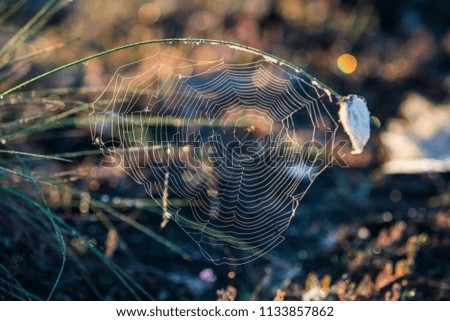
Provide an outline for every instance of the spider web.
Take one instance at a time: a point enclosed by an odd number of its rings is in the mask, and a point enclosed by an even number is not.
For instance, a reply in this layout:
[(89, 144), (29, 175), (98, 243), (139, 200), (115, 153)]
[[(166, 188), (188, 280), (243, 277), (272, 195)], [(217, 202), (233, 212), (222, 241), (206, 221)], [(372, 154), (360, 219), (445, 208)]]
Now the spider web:
[[(203, 255), (215, 264), (243, 264), (263, 256), (283, 241), (283, 233), (288, 227), (303, 197), (319, 173), (330, 165), (329, 150), (330, 142), (334, 142), (338, 128), (336, 107), (327, 91), (300, 73), (263, 56), (223, 45), (202, 44), (198, 45), (186, 44), (177, 46), (173, 45), (150, 48), (148, 56), (118, 68), (103, 92), (93, 104), (94, 111), (91, 117), (92, 138), (106, 156), (104, 166), (119, 166), (154, 199), (158, 201), (164, 213), (165, 220), (173, 220), (197, 243)], [(184, 200), (184, 205), (174, 200)]]

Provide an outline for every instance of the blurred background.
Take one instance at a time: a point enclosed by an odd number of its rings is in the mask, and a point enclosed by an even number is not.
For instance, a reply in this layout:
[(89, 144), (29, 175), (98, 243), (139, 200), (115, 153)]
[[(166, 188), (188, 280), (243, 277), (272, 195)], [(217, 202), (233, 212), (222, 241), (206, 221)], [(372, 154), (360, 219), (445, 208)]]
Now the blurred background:
[[(450, 78), (450, 6), (445, 0), (426, 1), (252, 0), (185, 1), (169, 0), (143, 1), (139, 0), (121, 1), (78, 0), (72, 1), (0, 1), (0, 87), (2, 91), (51, 69), (98, 52), (138, 41), (167, 38), (207, 38), (231, 41), (260, 49), (298, 65), (341, 94), (357, 94), (366, 98), (375, 124), (370, 141), (362, 154), (345, 157), (350, 168), (329, 168), (319, 177), (303, 200), (285, 235), (286, 240), (267, 257), (239, 266), (215, 266), (203, 258), (194, 242), (173, 223), (160, 230), (161, 213), (134, 182), (121, 173), (99, 169), (100, 157), (91, 143), (86, 104), (95, 98), (90, 89), (104, 86), (104, 77), (144, 53), (141, 48), (102, 58), (38, 81), (2, 99), (0, 103), (0, 196), (0, 299), (46, 299), (50, 295), (57, 300), (124, 300), (143, 299), (172, 300), (264, 300), (279, 299), (310, 300), (448, 300), (450, 295), (450, 192), (449, 188), (450, 152), (449, 98)], [(67, 259), (60, 275), (63, 257), (65, 243)]]

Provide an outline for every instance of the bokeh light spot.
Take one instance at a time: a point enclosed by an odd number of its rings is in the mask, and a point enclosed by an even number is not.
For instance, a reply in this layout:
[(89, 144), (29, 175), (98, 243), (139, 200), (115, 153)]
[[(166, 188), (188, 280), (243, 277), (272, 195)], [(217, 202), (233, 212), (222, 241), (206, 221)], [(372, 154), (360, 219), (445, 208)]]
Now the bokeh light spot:
[(143, 5), (139, 8), (138, 15), (139, 19), (143, 24), (150, 25), (157, 22), (160, 18), (161, 16), (161, 12), (160, 8), (156, 5), (152, 3), (148, 3)]
[(381, 126), (381, 122), (379, 118), (375, 116), (371, 115), (373, 116), (370, 116), (371, 120), (371, 122), (378, 130)]
[(340, 71), (347, 74), (353, 73), (356, 70), (357, 66), (357, 60), (353, 55), (349, 54), (342, 54), (337, 60), (337, 65)]
[(382, 215), (384, 216), (382, 217), (384, 222), (391, 222), (393, 218), (393, 217), (392, 213), (388, 212), (386, 212)]
[(217, 278), (212, 268), (206, 268), (200, 272), (199, 276), (201, 280), (208, 282), (214, 282), (216, 279)]
[(370, 235), (370, 231), (366, 227), (362, 227), (358, 230), (357, 234), (360, 239), (367, 239)]

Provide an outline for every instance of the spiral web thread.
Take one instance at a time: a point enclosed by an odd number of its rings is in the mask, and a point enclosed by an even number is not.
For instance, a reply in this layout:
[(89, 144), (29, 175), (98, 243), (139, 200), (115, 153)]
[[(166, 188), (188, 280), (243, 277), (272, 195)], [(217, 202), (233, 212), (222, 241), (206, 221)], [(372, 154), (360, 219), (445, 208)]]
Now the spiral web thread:
[[(117, 69), (106, 89), (94, 103), (91, 124), (93, 141), (103, 149), (105, 157), (104, 166), (119, 166), (161, 205), (166, 220), (174, 220), (198, 245), (203, 255), (215, 264), (243, 264), (258, 258), (267, 253), (281, 242), (302, 198), (315, 179), (330, 163), (326, 153), (330, 143), (334, 141), (338, 127), (336, 109), (327, 92), (305, 76), (260, 55), (245, 53), (237, 58), (204, 59), (197, 60), (180, 57), (164, 47), (144, 59), (134, 61)], [(204, 44), (198, 46), (212, 46), (221, 53), (227, 50), (239, 54), (239, 50)], [(186, 206), (173, 200), (184, 200)], [(186, 51), (192, 47), (186, 44)]]

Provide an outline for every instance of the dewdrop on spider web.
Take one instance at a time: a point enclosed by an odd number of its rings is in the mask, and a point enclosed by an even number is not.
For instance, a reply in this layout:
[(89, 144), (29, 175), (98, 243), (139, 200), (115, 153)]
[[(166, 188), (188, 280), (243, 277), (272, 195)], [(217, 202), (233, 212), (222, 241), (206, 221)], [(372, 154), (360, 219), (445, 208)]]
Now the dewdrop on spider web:
[(370, 136), (370, 114), (365, 101), (362, 97), (355, 95), (348, 95), (340, 99), (339, 119), (342, 124), (345, 131), (351, 140), (352, 146), (352, 154), (360, 154), (367, 142)]

